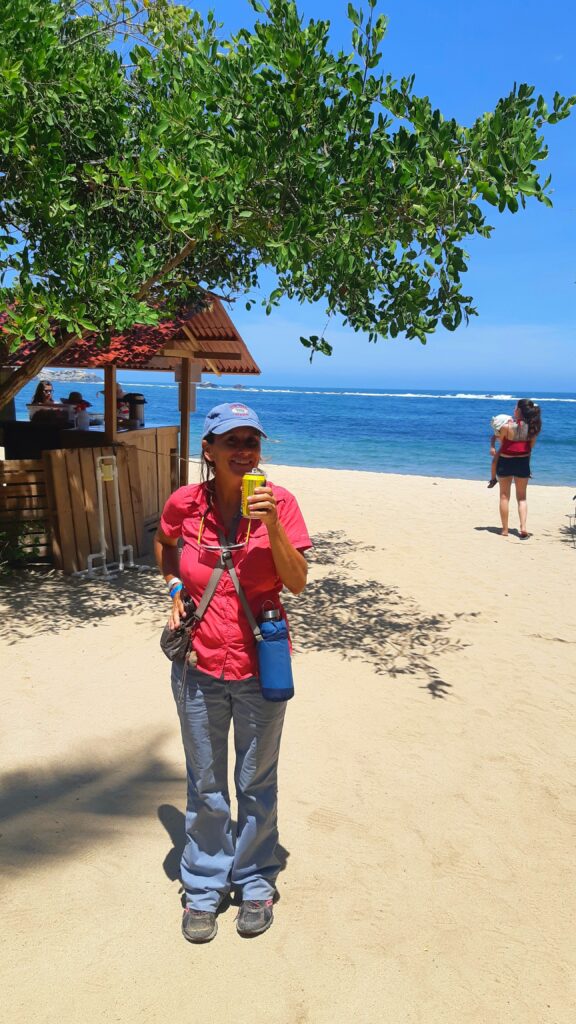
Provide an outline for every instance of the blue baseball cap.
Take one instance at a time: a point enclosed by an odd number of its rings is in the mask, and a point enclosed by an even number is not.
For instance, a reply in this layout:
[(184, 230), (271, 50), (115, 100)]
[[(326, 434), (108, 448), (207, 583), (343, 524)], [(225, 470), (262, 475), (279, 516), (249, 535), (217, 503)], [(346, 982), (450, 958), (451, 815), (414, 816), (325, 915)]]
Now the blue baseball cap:
[(238, 427), (251, 427), (258, 431), (263, 437), (267, 437), (264, 431), (257, 414), (251, 409), (242, 403), (224, 403), (213, 408), (206, 416), (202, 437), (205, 438), (210, 432), (219, 435)]

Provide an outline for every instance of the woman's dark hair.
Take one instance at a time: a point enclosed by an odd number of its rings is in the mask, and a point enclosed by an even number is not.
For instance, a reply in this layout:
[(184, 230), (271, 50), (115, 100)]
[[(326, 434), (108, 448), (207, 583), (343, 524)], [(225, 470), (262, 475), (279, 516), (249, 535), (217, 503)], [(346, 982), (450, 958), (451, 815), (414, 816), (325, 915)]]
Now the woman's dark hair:
[[(210, 461), (206, 459), (204, 450), (202, 446), (201, 452), (200, 471), (200, 479), (202, 483), (209, 483), (214, 475), (214, 465)], [(209, 432), (203, 440), (205, 440), (210, 444), (214, 442), (215, 438), (214, 433)]]
[(540, 408), (532, 399), (524, 398), (517, 401), (517, 406), (520, 411), (522, 419), (527, 425), (528, 429), (528, 437), (533, 437), (538, 435), (541, 430), (541, 413)]
[[(207, 505), (206, 510), (209, 511), (211, 509), (214, 498), (214, 465), (210, 461), (206, 459), (203, 447), (200, 454), (200, 482), (205, 485), (205, 494)], [(211, 431), (204, 439), (209, 443), (213, 443), (215, 436)]]
[(45, 396), (45, 389), (47, 385), (52, 392), (52, 384), (46, 380), (41, 380), (38, 384), (34, 393), (31, 404), (37, 404), (42, 402)]

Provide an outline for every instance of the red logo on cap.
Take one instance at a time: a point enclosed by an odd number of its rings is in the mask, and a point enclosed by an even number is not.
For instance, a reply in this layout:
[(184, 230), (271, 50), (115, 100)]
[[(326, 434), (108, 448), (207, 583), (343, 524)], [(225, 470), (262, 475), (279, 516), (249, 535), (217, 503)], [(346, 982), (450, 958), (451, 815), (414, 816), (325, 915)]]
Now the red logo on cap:
[(243, 416), (249, 414), (249, 411), (247, 407), (243, 405), (238, 404), (236, 405), (231, 405), (230, 408), (232, 413), (236, 415)]

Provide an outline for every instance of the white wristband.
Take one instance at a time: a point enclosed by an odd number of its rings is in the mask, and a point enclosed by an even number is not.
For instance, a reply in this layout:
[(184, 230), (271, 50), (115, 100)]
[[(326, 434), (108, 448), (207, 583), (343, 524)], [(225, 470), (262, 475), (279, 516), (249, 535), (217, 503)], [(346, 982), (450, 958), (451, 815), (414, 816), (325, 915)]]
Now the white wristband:
[(171, 578), (171, 579), (167, 584), (168, 589), (169, 591), (177, 584), (183, 585), (182, 584), (182, 580), (175, 576)]

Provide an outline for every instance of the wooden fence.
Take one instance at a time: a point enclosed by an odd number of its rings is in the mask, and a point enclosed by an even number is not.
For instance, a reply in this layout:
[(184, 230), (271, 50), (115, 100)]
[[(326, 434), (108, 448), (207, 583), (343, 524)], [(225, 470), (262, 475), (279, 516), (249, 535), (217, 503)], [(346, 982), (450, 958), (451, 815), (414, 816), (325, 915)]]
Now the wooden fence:
[[(99, 517), (97, 489), (97, 460), (100, 456), (115, 455), (117, 463), (119, 499), (123, 544), (132, 546), (135, 558), (142, 554), (143, 528), (142, 497), (137, 452), (129, 446), (95, 448), (46, 451), (43, 456), (45, 466), (49, 502), (54, 514), (53, 554), (55, 564), (66, 573), (84, 570), (87, 566), (88, 555), (100, 551)], [(114, 492), (112, 483), (103, 482), (104, 530), (107, 562), (118, 561), (119, 553)]]
[[(115, 455), (117, 464), (120, 512), (123, 545), (132, 545), (134, 558), (148, 554), (164, 503), (177, 483), (177, 457), (178, 431), (175, 426), (127, 432), (120, 444), (102, 447), (62, 448), (43, 452), (42, 460), (0, 460), (0, 539), (4, 535), (7, 549), (17, 539), (21, 552), (50, 560), (67, 574), (86, 569), (88, 556), (100, 550), (100, 540), (97, 483), (97, 461), (100, 456)], [(103, 482), (104, 530), (107, 562), (117, 561), (119, 556), (117, 521), (113, 483)]]
[(143, 553), (148, 553), (152, 546), (152, 539), (158, 525), (163, 507), (168, 497), (178, 485), (178, 427), (167, 426), (128, 432), (122, 435), (122, 443), (133, 447), (137, 451), (142, 497), (144, 530), (143, 539)]
[(6, 539), (6, 553), (18, 549), (23, 556), (34, 559), (50, 560), (52, 551), (51, 538), (51, 512), (48, 498), (44, 466), (42, 460), (20, 460), (0, 461), (0, 532)]

